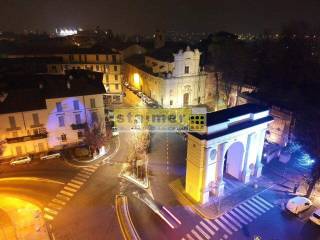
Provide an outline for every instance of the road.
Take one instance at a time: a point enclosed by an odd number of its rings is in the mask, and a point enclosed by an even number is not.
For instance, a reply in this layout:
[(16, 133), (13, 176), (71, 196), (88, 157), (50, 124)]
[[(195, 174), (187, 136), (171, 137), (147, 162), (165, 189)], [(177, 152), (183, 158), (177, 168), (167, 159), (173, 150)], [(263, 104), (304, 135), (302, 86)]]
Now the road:
[(114, 208), (114, 196), (121, 191), (129, 197), (129, 208), (134, 225), (143, 240), (168, 239), (202, 240), (209, 239), (253, 239), (254, 235), (265, 239), (319, 239), (320, 234), (319, 229), (307, 221), (308, 214), (304, 215), (302, 219), (283, 212), (277, 200), (285, 198), (274, 189), (270, 189), (242, 203), (214, 220), (203, 219), (191, 211), (188, 206), (181, 206), (170, 189), (168, 185), (172, 180), (185, 175), (185, 164), (186, 143), (183, 138), (175, 133), (153, 133), (149, 165), (150, 172), (149, 176), (152, 194), (157, 204), (166, 206), (174, 216), (183, 223), (174, 230), (154, 212), (132, 194), (139, 189), (135, 185), (119, 179), (118, 175), (126, 159), (127, 149), (126, 141), (128, 134), (120, 133), (120, 149), (112, 159), (113, 164), (104, 164), (94, 163), (82, 168), (72, 166), (60, 160), (51, 160), (44, 162), (35, 162), (29, 165), (11, 167), (7, 165), (1, 166), (0, 191), (30, 198), (44, 207), (48, 220), (52, 226), (53, 232), (56, 240), (109, 239), (122, 239)]

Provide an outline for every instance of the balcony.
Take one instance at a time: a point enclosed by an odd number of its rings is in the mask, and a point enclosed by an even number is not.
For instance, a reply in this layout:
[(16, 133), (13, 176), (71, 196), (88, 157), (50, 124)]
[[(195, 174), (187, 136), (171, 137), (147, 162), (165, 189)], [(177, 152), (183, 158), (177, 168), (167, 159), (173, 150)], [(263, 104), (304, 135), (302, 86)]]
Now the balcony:
[(85, 129), (87, 125), (87, 123), (83, 123), (79, 124), (72, 124), (70, 125), (73, 131), (74, 130)]
[(7, 138), (6, 141), (8, 144), (23, 142), (37, 140), (45, 138), (47, 138), (48, 134), (49, 133), (40, 133), (38, 134), (30, 135), (19, 137), (11, 138)]

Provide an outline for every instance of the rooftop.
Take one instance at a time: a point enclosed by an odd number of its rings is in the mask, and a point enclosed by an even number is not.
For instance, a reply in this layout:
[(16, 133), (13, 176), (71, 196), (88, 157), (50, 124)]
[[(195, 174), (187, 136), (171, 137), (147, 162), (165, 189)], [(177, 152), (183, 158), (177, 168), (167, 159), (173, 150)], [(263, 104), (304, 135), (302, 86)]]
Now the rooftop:
[(24, 111), (29, 111), (37, 109), (46, 109), (45, 99), (79, 96), (101, 94), (105, 93), (105, 89), (102, 82), (102, 74), (85, 70), (74, 70), (66, 72), (66, 75), (57, 75), (43, 74), (23, 75), (12, 74), (0, 77), (0, 89), (4, 96), (0, 100), (0, 113), (8, 113)]
[(162, 47), (158, 49), (156, 49), (148, 54), (146, 55), (161, 61), (169, 62), (173, 62), (174, 61), (174, 57), (173, 54), (178, 52), (180, 50), (184, 50), (187, 48), (188, 44), (181, 42), (166, 42), (164, 47)]
[(211, 126), (217, 124), (225, 122), (229, 119), (244, 115), (251, 113), (253, 114), (269, 110), (270, 109), (266, 106), (255, 104), (243, 104), (245, 105), (234, 106), (236, 107), (229, 108), (215, 112), (211, 112), (207, 113), (207, 126)]

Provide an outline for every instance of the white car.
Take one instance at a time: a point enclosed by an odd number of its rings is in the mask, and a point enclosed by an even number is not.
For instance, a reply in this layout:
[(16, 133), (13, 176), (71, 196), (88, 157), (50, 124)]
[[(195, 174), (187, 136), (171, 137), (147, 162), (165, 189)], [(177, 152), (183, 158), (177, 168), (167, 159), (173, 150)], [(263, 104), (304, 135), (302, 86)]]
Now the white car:
[(10, 165), (18, 165), (22, 164), (29, 163), (31, 162), (31, 158), (28, 156), (24, 156), (26, 157), (21, 157), (14, 159), (10, 161)]
[(307, 198), (306, 197), (296, 196), (296, 197), (289, 199), (289, 200), (286, 205), (286, 208), (291, 212), (295, 214), (299, 214), (299, 213), (304, 211), (311, 207), (312, 206), (312, 202)]
[(119, 135), (119, 131), (118, 133), (117, 128), (113, 127), (112, 128), (112, 136), (115, 137), (113, 136), (118, 136)]
[(311, 221), (316, 224), (319, 225), (320, 225), (320, 209), (317, 209), (317, 210), (313, 212), (311, 216), (309, 217), (310, 221)]

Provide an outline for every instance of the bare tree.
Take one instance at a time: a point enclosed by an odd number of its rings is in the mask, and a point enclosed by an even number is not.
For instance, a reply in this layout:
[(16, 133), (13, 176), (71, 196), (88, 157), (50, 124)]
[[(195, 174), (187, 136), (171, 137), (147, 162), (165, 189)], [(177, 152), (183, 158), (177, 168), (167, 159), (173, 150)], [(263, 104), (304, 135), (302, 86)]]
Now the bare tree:
[(106, 128), (106, 126), (102, 121), (98, 119), (99, 120), (95, 120), (95, 122), (89, 126), (88, 123), (85, 127), (84, 132), (84, 141), (89, 147), (91, 151), (91, 152), (98, 151), (104, 146), (106, 145), (107, 141), (111, 139), (112, 135), (111, 127), (108, 124)]

